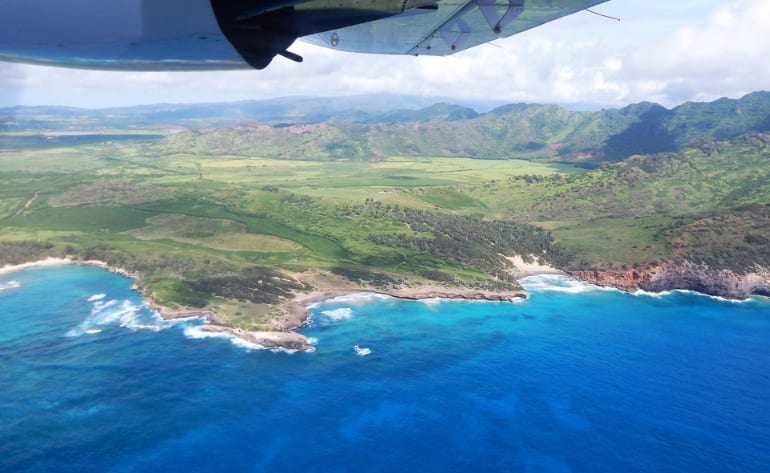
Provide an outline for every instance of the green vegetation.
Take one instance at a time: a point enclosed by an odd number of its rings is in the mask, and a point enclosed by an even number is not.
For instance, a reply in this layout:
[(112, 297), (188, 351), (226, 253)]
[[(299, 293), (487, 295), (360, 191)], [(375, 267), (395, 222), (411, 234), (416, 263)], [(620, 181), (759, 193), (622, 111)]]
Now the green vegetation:
[[(228, 316), (229, 323), (243, 327), (263, 327), (274, 315), (271, 306), (324, 281), (343, 279), (359, 285), (383, 289), (429, 283), (497, 290), (518, 288), (508, 257), (518, 254), (569, 269), (628, 268), (666, 260), (684, 260), (744, 272), (770, 265), (770, 135), (759, 130), (738, 133), (770, 113), (765, 94), (717, 104), (716, 110), (742, 111), (740, 119), (728, 116), (718, 123), (699, 118), (698, 106), (690, 104), (671, 111), (648, 103), (599, 114), (568, 112), (553, 106), (511, 105), (480, 115), (448, 105), (397, 115), (415, 120), (371, 123), (329, 122), (311, 125), (250, 125), (182, 132), (155, 140), (136, 130), (111, 130), (112, 136), (139, 135), (143, 138), (24, 146), (23, 139), (0, 151), (0, 264), (14, 264), (50, 255), (100, 260), (141, 274), (142, 291), (167, 307), (209, 307)], [(616, 158), (636, 150), (647, 151), (585, 171), (573, 166), (514, 158), (568, 161), (573, 158), (596, 164), (616, 152)], [(688, 136), (707, 140), (685, 145)], [(673, 137), (671, 129), (685, 130)]]
[(515, 158), (541, 162), (562, 162), (593, 168), (604, 163), (621, 161), (633, 155), (679, 152), (698, 142), (732, 139), (749, 132), (770, 130), (770, 92), (757, 92), (736, 100), (723, 99), (707, 104), (685, 104), (670, 110), (653, 103), (634, 104), (619, 110), (603, 110), (595, 112), (571, 112), (554, 105), (515, 104), (502, 106), (483, 114), (470, 113), (466, 108), (443, 105), (412, 111), (308, 122), (303, 121), (270, 125), (260, 124), (200, 129), (171, 135), (153, 145), (157, 153), (167, 156), (189, 153), (190, 148), (207, 155), (217, 154), (244, 157), (256, 156), (281, 160), (346, 161), (370, 161), (395, 156), (422, 157), (428, 156), (463, 157), (498, 160)]
[[(562, 170), (567, 176), (575, 169), (516, 160), (482, 161), (468, 159), (395, 157), (372, 162), (277, 161), (272, 159), (198, 155), (164, 156), (145, 143), (115, 148), (110, 145), (52, 149), (28, 149), (0, 154), (0, 243), (0, 263), (16, 263), (46, 256), (62, 256), (98, 260), (142, 274), (142, 289), (157, 302), (172, 308), (209, 306), (239, 312), (271, 313), (263, 307), (291, 297), (291, 291), (311, 289), (286, 274), (313, 275), (333, 274), (363, 285), (381, 288), (428, 282), (494, 289), (519, 287), (509, 274), (511, 264), (499, 253), (560, 254), (546, 232), (524, 224), (490, 221), (480, 212), (486, 205), (465, 191), (484, 181), (526, 175), (548, 176)], [(80, 151), (86, 164), (73, 173), (55, 165), (58, 151), (66, 163)], [(240, 325), (253, 327), (268, 319), (240, 317)], [(25, 173), (18, 152), (33, 170)]]

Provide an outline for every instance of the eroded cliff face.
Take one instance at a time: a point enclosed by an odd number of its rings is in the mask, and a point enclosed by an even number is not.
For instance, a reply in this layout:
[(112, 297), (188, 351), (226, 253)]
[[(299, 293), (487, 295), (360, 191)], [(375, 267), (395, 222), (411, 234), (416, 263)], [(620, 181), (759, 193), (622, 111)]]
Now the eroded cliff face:
[(660, 264), (625, 270), (587, 271), (569, 272), (574, 278), (602, 286), (609, 286), (628, 291), (643, 290), (653, 292), (658, 292), (678, 289), (695, 291), (700, 293), (734, 299), (744, 299), (754, 295), (770, 296), (770, 271), (766, 268), (757, 268), (756, 272), (745, 274), (738, 274), (730, 270), (717, 270), (688, 262), (676, 263), (667, 262)]

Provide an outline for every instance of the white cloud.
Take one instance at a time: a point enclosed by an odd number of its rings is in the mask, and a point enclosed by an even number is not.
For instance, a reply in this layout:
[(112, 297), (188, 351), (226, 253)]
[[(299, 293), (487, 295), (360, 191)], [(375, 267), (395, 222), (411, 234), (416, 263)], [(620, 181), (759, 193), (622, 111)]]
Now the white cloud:
[[(628, 59), (628, 73), (633, 77), (659, 80), (667, 86), (676, 83), (678, 90), (692, 90), (696, 96), (708, 99), (724, 96), (740, 95), (753, 90), (766, 89), (770, 83), (770, 64), (767, 60), (770, 54), (770, 3), (765, 0), (746, 0), (733, 2), (719, 8), (701, 23), (683, 25), (672, 34), (650, 45), (636, 48)], [(671, 94), (666, 99), (672, 103), (690, 98)]]
[(770, 89), (770, 0), (712, 0), (671, 2), (666, 0), (618, 0), (596, 7), (600, 11), (623, 18), (620, 23), (582, 12), (510, 38), (444, 58), (361, 55), (342, 53), (298, 42), (291, 49), (306, 58), (300, 65), (278, 57), (266, 71), (183, 73), (134, 73), (86, 71), (0, 64), (0, 105), (14, 103), (56, 103), (102, 106), (141, 103), (254, 99), (291, 95), (342, 95), (381, 92), (467, 98), (498, 99), (502, 101), (572, 102), (620, 105), (643, 100), (657, 101), (671, 107), (686, 100), (710, 100), (722, 96), (737, 97), (754, 90)]

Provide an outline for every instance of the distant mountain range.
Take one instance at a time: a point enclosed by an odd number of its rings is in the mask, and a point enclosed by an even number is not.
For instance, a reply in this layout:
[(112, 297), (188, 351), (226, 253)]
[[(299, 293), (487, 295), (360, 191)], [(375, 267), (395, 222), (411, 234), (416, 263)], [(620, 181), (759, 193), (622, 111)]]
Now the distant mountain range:
[(219, 104), (161, 105), (109, 109), (89, 110), (58, 107), (17, 107), (0, 110), (0, 129), (6, 132), (38, 130), (115, 130), (183, 127), (189, 130), (167, 136), (156, 143), (159, 153), (185, 152), (194, 149), (204, 152), (292, 159), (376, 159), (387, 156), (456, 156), (492, 159), (511, 158), (565, 162), (592, 167), (605, 162), (619, 161), (633, 155), (675, 151), (698, 142), (730, 139), (752, 131), (770, 131), (770, 92), (755, 92), (737, 100), (723, 98), (709, 103), (687, 103), (671, 109), (647, 101), (622, 108), (593, 111), (570, 111), (556, 105), (517, 104), (503, 105), (483, 113), (464, 105), (444, 103), (424, 104), (427, 99), (404, 96), (362, 96), (346, 98), (292, 98)]
[(696, 142), (730, 139), (752, 131), (770, 131), (770, 92), (755, 92), (738, 100), (722, 99), (709, 103), (687, 103), (670, 110), (653, 103), (639, 103), (622, 108), (588, 112), (569, 111), (555, 105), (512, 104), (499, 107), (482, 114), (460, 105), (436, 104), (421, 109), (362, 114), (352, 120), (353, 112), (347, 112), (325, 122), (313, 123), (254, 124), (193, 130), (169, 136), (157, 144), (163, 152), (182, 152), (193, 148), (204, 152), (292, 159), (376, 159), (387, 156), (438, 156), (498, 159), (513, 158), (574, 163), (591, 167), (606, 162), (619, 161), (636, 154), (648, 154), (680, 150)]
[[(447, 98), (401, 95), (373, 94), (344, 97), (287, 97), (273, 99), (216, 103), (162, 104), (96, 109), (56, 106), (23, 106), (0, 108), (0, 131), (28, 130), (32, 129), (49, 130), (63, 130), (67, 129), (92, 130), (108, 128), (136, 128), (182, 126), (191, 128), (221, 126), (253, 122), (276, 124), (291, 122), (316, 123), (332, 120), (355, 122), (372, 122), (381, 121), (394, 114), (404, 113), (406, 118), (412, 112), (440, 102), (450, 102)], [(450, 100), (454, 103), (476, 110), (488, 111), (505, 103), (494, 100), (484, 101), (478, 100), (466, 101)]]

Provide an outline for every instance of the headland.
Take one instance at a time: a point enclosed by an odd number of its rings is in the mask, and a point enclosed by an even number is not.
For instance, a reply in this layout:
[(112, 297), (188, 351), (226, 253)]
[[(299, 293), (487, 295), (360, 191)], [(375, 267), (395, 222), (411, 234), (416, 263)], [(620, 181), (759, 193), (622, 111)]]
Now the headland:
[[(132, 289), (140, 293), (152, 310), (165, 320), (197, 318), (205, 322), (198, 328), (204, 332), (238, 338), (253, 346), (271, 349), (283, 349), (295, 351), (311, 351), (315, 349), (306, 337), (296, 331), (309, 323), (310, 306), (341, 296), (362, 293), (376, 294), (403, 300), (471, 300), (516, 303), (528, 298), (527, 292), (522, 288), (511, 290), (491, 290), (413, 281), (385, 289), (369, 285), (364, 285), (327, 273), (293, 273), (288, 276), (305, 285), (313, 284), (314, 290), (293, 292), (292, 296), (275, 305), (273, 315), (262, 330), (243, 329), (232, 324), (227, 314), (218, 312), (211, 308), (170, 308), (157, 303), (150, 294), (145, 293), (140, 274), (112, 266), (101, 260), (78, 260), (70, 257), (60, 258), (50, 257), (41, 260), (0, 267), (0, 277), (30, 268), (47, 268), (74, 264), (95, 266), (133, 279)], [(528, 264), (520, 255), (506, 258), (514, 265), (510, 271), (516, 279), (543, 274), (563, 274), (595, 285), (612, 287), (627, 292), (642, 290), (650, 292), (661, 292), (673, 290), (685, 290), (732, 299), (744, 299), (753, 295), (770, 296), (770, 272), (763, 271), (747, 274), (737, 274), (731, 271), (713, 271), (688, 263), (680, 265), (666, 264), (631, 270), (581, 271), (566, 272), (531, 258)]]

